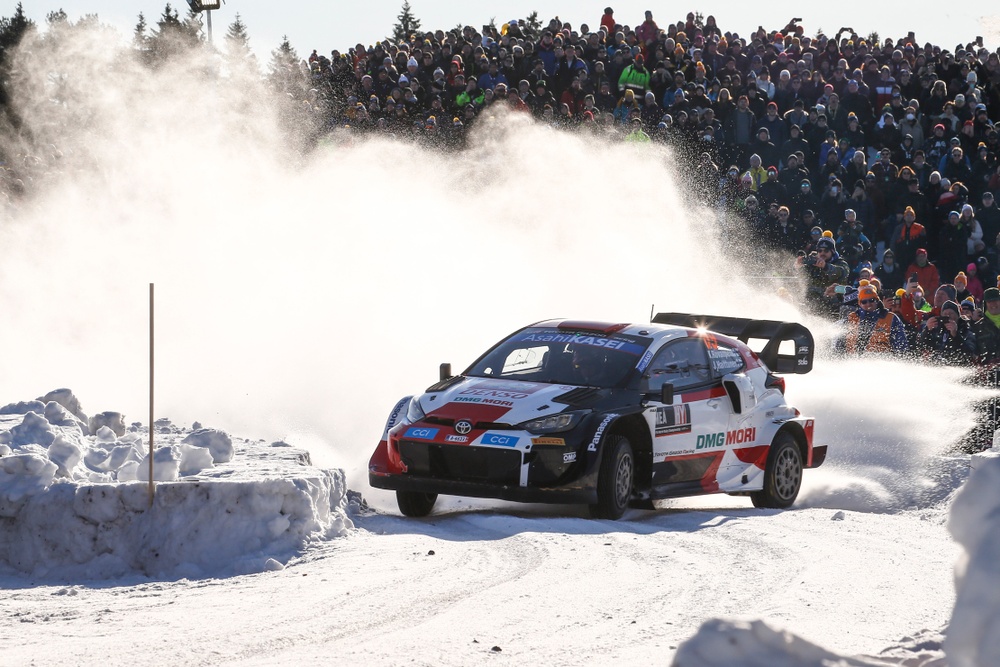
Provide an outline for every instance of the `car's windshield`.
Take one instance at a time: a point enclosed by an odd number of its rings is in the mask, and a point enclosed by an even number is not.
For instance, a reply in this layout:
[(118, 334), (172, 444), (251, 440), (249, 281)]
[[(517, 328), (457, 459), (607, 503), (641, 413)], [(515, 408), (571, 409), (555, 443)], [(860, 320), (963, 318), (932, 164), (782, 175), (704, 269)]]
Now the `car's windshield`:
[(518, 332), (498, 345), (469, 369), (465, 375), (481, 377), (499, 377), (519, 380), (563, 384), (608, 387), (615, 386), (624, 381), (629, 372), (638, 365), (651, 341), (645, 337), (620, 334), (606, 334), (584, 331), (569, 331), (545, 327), (533, 327)]

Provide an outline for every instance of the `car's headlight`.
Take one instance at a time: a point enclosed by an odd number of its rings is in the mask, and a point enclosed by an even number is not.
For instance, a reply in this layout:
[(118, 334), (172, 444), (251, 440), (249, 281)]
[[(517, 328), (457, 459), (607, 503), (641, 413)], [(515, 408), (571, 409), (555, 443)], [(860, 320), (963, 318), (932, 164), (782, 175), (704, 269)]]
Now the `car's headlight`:
[(422, 420), (426, 416), (420, 405), (418, 397), (413, 397), (410, 401), (407, 410), (406, 419), (408, 423), (414, 423)]
[(537, 419), (520, 424), (519, 428), (535, 434), (560, 432), (570, 430), (576, 426), (589, 411), (579, 411), (575, 412), (568, 412)]

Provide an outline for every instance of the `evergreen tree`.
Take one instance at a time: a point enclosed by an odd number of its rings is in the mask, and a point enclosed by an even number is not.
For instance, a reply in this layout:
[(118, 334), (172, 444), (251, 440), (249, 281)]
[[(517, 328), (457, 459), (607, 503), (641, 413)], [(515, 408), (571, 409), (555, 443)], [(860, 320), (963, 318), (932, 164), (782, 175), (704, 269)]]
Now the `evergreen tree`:
[(148, 26), (144, 15), (141, 11), (138, 16), (138, 22), (135, 27), (133, 33), (133, 45), (138, 49), (145, 50), (148, 45), (149, 36), (147, 34)]
[(46, 22), (51, 29), (61, 25), (64, 26), (69, 23), (67, 13), (60, 8), (60, 10), (49, 12), (46, 17)]
[(527, 29), (524, 31), (526, 35), (538, 35), (541, 30), (541, 23), (538, 17), (538, 13), (537, 10), (531, 12), (527, 17), (524, 22)]
[(189, 6), (187, 15), (182, 22), (182, 26), (192, 46), (200, 44), (204, 41), (202, 13)]
[(420, 29), (421, 23), (412, 13), (410, 4), (408, 0), (404, 0), (401, 11), (397, 18), (399, 22), (393, 26), (392, 41), (396, 43), (404, 42), (408, 42), (411, 36)]
[(241, 15), (237, 13), (233, 22), (229, 26), (224, 39), (225, 49), (225, 58), (229, 65), (231, 71), (238, 69), (254, 71), (259, 71), (257, 59), (249, 44), (249, 37), (246, 25), (242, 22)]
[(201, 25), (200, 20), (196, 13), (190, 12), (182, 23), (177, 11), (168, 2), (148, 41), (150, 61), (155, 66), (162, 65), (174, 57), (185, 52), (201, 43), (200, 29)]
[(13, 124), (18, 125), (19, 121), (9, 107), (11, 83), (13, 51), (27, 33), (37, 30), (34, 22), (26, 17), (21, 1), (17, 3), (13, 17), (0, 17), (0, 108)]
[(299, 63), (300, 59), (295, 49), (290, 45), (287, 36), (283, 36), (283, 40), (277, 49), (271, 51), (271, 58), (268, 70), (268, 80), (275, 89), (282, 92), (297, 94), (300, 88)]
[(0, 60), (6, 62), (11, 50), (18, 44), (26, 33), (36, 29), (36, 24), (25, 16), (22, 3), (18, 2), (13, 17), (0, 17)]

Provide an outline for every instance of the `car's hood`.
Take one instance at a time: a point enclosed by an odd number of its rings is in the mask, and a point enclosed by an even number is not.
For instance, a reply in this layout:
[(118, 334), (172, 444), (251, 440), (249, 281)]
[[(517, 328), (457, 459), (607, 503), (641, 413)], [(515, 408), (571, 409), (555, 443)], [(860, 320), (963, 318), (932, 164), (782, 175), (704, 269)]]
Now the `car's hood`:
[(574, 403), (573, 397), (599, 394), (601, 390), (592, 390), (571, 385), (528, 382), (483, 378), (464, 378), (440, 391), (424, 393), (419, 399), (422, 409), (430, 416), (452, 419), (466, 419), (473, 422), (500, 422), (508, 424), (515, 424), (565, 411)]

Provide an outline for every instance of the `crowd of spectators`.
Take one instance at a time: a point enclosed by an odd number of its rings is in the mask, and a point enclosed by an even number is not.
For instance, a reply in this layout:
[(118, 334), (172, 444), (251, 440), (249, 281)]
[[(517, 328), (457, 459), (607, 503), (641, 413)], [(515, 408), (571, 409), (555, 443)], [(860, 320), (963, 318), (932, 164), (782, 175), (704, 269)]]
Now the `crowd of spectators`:
[[(718, 209), (720, 223), (763, 257), (787, 252), (808, 286), (803, 300), (818, 310), (836, 315), (861, 306), (850, 300), (868, 279), (885, 306), (902, 297), (911, 351), (931, 318), (940, 315), (939, 286), (958, 304), (968, 295), (972, 309), (968, 316), (1000, 330), (1000, 311), (993, 318), (985, 297), (997, 284), (1000, 172), (1000, 134), (991, 119), (1000, 116), (1000, 49), (989, 51), (980, 38), (951, 50), (917, 40), (912, 32), (899, 39), (863, 37), (850, 27), (810, 37), (797, 17), (778, 30), (757, 29), (744, 34), (721, 28), (713, 17), (689, 12), (684, 19), (659, 25), (650, 10), (630, 27), (608, 7), (595, 23), (575, 26), (553, 17), (546, 26), (513, 20), (504, 24), (418, 32), (396, 43), (387, 40), (324, 54), (315, 51), (299, 65), (273, 73), (270, 79), (309, 120), (313, 139), (334, 135), (391, 133), (457, 151), (486, 110), (501, 107), (535, 117), (537, 122), (603, 139), (667, 145), (693, 202)], [(16, 170), (5, 168), (3, 195), (9, 199), (24, 190)], [(972, 358), (980, 361), (1000, 355), (979, 350)], [(833, 240), (829, 254), (818, 249), (825, 237)], [(925, 295), (931, 315), (914, 303)]]
[[(912, 32), (898, 40), (863, 37), (846, 26), (832, 35), (808, 36), (797, 17), (777, 31), (759, 27), (745, 35), (721, 28), (713, 17), (688, 13), (684, 19), (659, 25), (650, 10), (630, 28), (608, 7), (595, 24), (572, 25), (555, 18), (534, 32), (523, 22), (416, 33), (402, 43), (383, 42), (322, 55), (314, 51), (303, 68), (309, 106), (322, 132), (347, 127), (351, 132), (408, 134), (445, 147), (459, 147), (485, 109), (498, 104), (535, 117), (539, 122), (615, 139), (669, 144), (689, 183), (685, 186), (699, 202), (717, 208), (757, 250), (787, 252), (808, 276), (808, 303), (825, 312), (844, 314), (845, 292), (849, 309), (861, 307), (850, 300), (869, 278), (880, 301), (893, 308), (903, 298), (911, 351), (944, 302), (913, 306), (915, 295), (933, 298), (943, 284), (952, 300), (971, 297), (971, 317), (1000, 328), (1000, 308), (994, 319), (984, 300), (986, 289), (996, 287), (1000, 212), (994, 197), (1000, 186), (1000, 134), (990, 118), (1000, 117), (1000, 50), (990, 52), (979, 39), (952, 49), (918, 41)], [(832, 256), (817, 262), (816, 246), (824, 234), (833, 240)], [(960, 359), (981, 361), (997, 355), (979, 350)]]

